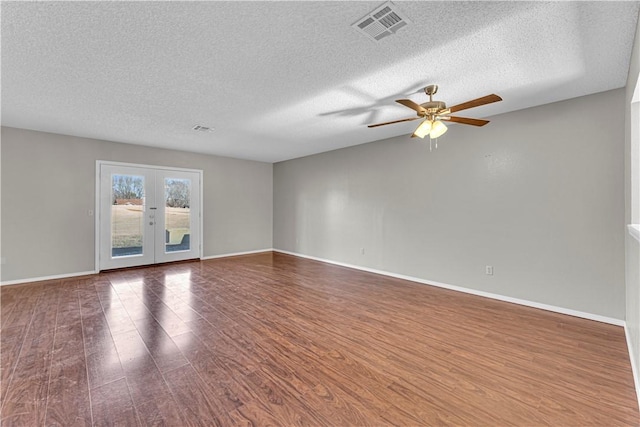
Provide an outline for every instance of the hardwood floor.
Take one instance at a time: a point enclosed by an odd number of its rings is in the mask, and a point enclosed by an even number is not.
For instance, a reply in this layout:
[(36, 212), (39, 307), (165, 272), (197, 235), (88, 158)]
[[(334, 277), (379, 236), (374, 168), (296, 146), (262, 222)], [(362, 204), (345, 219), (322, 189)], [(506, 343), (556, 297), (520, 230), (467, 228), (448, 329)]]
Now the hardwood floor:
[(364, 425), (507, 425), (606, 426), (639, 424), (638, 409), (623, 328), (274, 253), (263, 254), (111, 272), (89, 277), (2, 287), (1, 291), (1, 414), (3, 426), (71, 425), (318, 425), (341, 426)]

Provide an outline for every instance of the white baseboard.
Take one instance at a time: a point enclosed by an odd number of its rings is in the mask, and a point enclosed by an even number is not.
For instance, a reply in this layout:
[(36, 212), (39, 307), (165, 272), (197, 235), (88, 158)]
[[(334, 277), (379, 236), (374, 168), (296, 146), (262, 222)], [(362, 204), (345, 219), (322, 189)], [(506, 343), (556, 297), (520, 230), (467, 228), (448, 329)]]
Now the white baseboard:
[[(265, 249), (223, 254), (199, 258), (205, 260), (228, 257), (261, 253), (273, 251), (345, 267), (415, 282), (447, 289), (526, 306), (587, 319), (620, 326), (626, 326), (624, 320), (612, 318), (595, 314), (578, 311), (571, 309), (505, 296), (448, 284), (380, 270), (355, 265), (302, 254), (273, 248), (265, 248)], [(80, 276), (97, 274), (97, 271), (80, 272), (56, 275), (14, 280), (0, 282), (0, 286), (19, 284), (24, 283), (68, 278)]]
[(623, 320), (575, 310), (511, 297), (472, 289), (448, 284), (380, 270), (335, 261), (297, 253), (278, 249), (273, 249), (273, 251), (336, 265), (387, 276), (452, 290), (484, 297), (507, 302), (573, 316), (619, 326), (625, 326), (625, 321)]
[(0, 282), (0, 286), (20, 284), (24, 283), (44, 281), (51, 280), (56, 280), (75, 277), (81, 276), (94, 275), (98, 273), (97, 271), (87, 271), (83, 272), (80, 272), (63, 274), (31, 278), (14, 280), (4, 281)]
[(632, 371), (634, 382), (635, 389), (639, 407), (640, 407), (640, 386), (638, 380), (638, 372), (635, 360), (635, 353), (632, 344), (627, 325), (625, 324), (624, 328), (626, 340)]
[[(55, 280), (75, 277), (89, 275), (93, 275), (98, 273), (98, 271), (85, 271), (83, 272), (79, 272), (55, 275), (14, 280), (4, 281), (0, 282), (0, 286), (10, 285), (51, 280)], [(199, 258), (202, 260), (212, 259), (242, 255), (253, 254), (273, 251), (272, 247), (267, 249), (225, 254)]]
[(275, 250), (272, 248), (267, 248), (265, 249), (255, 250), (242, 252), (230, 253), (223, 254), (203, 257), (199, 258), (202, 260), (205, 260), (221, 258), (228, 257), (244, 255), (254, 254), (266, 252), (271, 252)]

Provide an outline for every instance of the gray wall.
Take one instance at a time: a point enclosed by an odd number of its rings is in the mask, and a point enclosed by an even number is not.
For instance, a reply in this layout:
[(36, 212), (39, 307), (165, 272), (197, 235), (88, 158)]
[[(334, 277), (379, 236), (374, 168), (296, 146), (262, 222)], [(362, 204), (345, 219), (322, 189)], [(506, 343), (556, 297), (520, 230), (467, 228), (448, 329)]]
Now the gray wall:
[(3, 127), (2, 132), (1, 179), (2, 187), (1, 238), (2, 256), (7, 261), (2, 267), (1, 281), (7, 281), (95, 270), (95, 248), (94, 217), (88, 215), (87, 210), (94, 209), (96, 160), (104, 160), (199, 169), (203, 170), (204, 209), (203, 256), (272, 248), (272, 164), (190, 153)]
[[(632, 198), (632, 179), (637, 187), (639, 185), (637, 172), (640, 168), (638, 159), (632, 159), (631, 150), (631, 102), (636, 85), (640, 68), (640, 21), (639, 19), (631, 60), (629, 74), (626, 87), (625, 100), (626, 111), (625, 142), (625, 219), (623, 226), (632, 222), (639, 223), (640, 219), (638, 211), (640, 208), (637, 188), (634, 189), (635, 194)], [(640, 247), (638, 241), (627, 233), (626, 238), (626, 326), (628, 333), (630, 347), (629, 351), (636, 368), (640, 368)], [(636, 172), (632, 178), (632, 161), (635, 162), (635, 168)], [(634, 113), (637, 124), (639, 113), (636, 106)], [(640, 378), (636, 372), (636, 384), (640, 383)]]
[[(487, 127), (450, 126), (436, 150), (429, 152), (428, 141), (404, 136), (274, 164), (274, 248), (360, 266), (619, 319), (625, 319), (624, 236), (624, 89), (617, 90), (496, 116)], [(485, 276), (485, 264), (494, 266), (494, 276)]]

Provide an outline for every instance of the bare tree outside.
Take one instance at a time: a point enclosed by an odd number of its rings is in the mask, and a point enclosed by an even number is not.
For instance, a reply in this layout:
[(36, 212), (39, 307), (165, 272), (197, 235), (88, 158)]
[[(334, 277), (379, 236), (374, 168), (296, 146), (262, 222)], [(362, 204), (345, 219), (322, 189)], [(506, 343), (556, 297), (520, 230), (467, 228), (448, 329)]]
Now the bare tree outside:
[(165, 194), (166, 206), (170, 207), (187, 208), (189, 207), (190, 195), (190, 191), (189, 180), (179, 179), (165, 179)]
[(113, 175), (112, 179), (113, 197), (113, 204), (117, 204), (117, 199), (142, 199), (144, 196), (144, 184), (143, 177), (130, 175)]

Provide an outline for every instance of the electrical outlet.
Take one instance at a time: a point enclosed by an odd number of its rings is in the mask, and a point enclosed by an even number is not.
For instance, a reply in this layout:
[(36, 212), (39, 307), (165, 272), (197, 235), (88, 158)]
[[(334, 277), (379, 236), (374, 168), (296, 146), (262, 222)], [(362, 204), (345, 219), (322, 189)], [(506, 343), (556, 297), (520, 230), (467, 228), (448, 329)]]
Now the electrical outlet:
[(363, 246), (360, 250), (361, 255), (364, 255), (365, 253), (365, 249)]
[(485, 268), (485, 274), (488, 275), (493, 275), (493, 266), (491, 266), (487, 265)]

